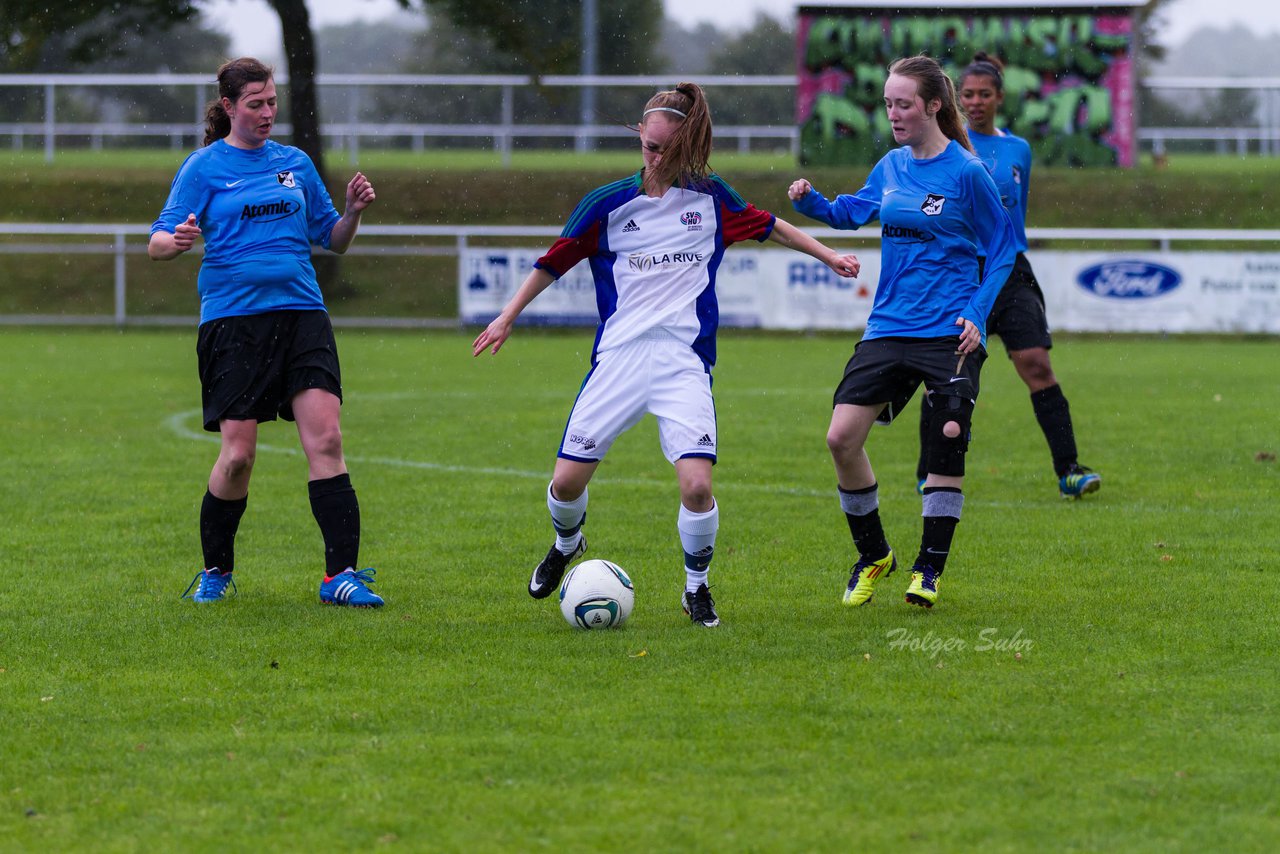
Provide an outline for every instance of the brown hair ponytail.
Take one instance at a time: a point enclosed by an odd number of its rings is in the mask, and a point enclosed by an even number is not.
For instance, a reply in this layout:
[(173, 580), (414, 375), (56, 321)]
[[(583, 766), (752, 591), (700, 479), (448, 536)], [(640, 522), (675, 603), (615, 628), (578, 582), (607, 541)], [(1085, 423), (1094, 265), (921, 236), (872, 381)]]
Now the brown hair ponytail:
[(938, 100), (941, 104), (937, 117), (938, 126), (945, 136), (957, 142), (970, 152), (974, 151), (966, 130), (966, 125), (959, 108), (954, 84), (936, 60), (924, 55), (898, 59), (889, 66), (889, 73), (910, 78), (916, 81), (918, 94), (926, 105), (933, 100)]
[(657, 93), (645, 104), (644, 112), (661, 111), (679, 124), (672, 134), (654, 171), (653, 180), (663, 186), (687, 186), (710, 173), (709, 160), (712, 148), (712, 122), (708, 103), (701, 87), (697, 83), (681, 82), (674, 89)]

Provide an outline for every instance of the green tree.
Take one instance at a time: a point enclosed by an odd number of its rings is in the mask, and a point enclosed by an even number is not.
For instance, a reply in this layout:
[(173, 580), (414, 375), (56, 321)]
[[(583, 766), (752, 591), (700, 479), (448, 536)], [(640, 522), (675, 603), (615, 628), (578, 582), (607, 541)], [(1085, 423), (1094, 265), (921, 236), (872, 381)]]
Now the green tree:
[[(580, 68), (582, 0), (424, 0), (427, 9), (446, 17), (462, 30), (486, 35), (496, 50), (514, 58), (522, 72), (538, 75), (576, 73)], [(603, 74), (643, 73), (653, 68), (655, 43), (664, 20), (661, 0), (598, 0), (599, 43), (602, 47), (599, 58), (599, 71)]]

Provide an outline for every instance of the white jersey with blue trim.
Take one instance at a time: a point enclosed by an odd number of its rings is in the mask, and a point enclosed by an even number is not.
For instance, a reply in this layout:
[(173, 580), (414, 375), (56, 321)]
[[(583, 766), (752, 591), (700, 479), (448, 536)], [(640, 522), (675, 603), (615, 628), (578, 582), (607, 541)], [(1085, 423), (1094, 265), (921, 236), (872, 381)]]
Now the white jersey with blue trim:
[(188, 156), (175, 177), (165, 207), (151, 228), (152, 234), (162, 230), (171, 233), (191, 214), (195, 214), (203, 236), (205, 251), (198, 278), (202, 323), (222, 317), (257, 314), (278, 310), (308, 310), (325, 308), (311, 261), (311, 245), (328, 247), (333, 226), (340, 218), (310, 158), (299, 149), (269, 141), (257, 149), (241, 149), (218, 140)]
[[(815, 189), (794, 203), (799, 212), (837, 228), (856, 228), (878, 218), (882, 225), (881, 274), (863, 340), (889, 336), (932, 338), (959, 335), (957, 319), (962, 317), (977, 325), (985, 344), (986, 320), (1016, 258), (1013, 228), (993, 179), (980, 159), (952, 140), (940, 155), (916, 160), (908, 146), (891, 151), (876, 164), (863, 187), (854, 195), (840, 195), (831, 202)], [(979, 253), (988, 258), (980, 282), (978, 272)]]
[(592, 357), (660, 328), (691, 347), (708, 366), (715, 363), (715, 337), (718, 324), (718, 305), (715, 294), (715, 276), (727, 245), (747, 239), (765, 240), (773, 230), (774, 216), (751, 206), (715, 174), (685, 187), (672, 187), (659, 197), (644, 194), (641, 171), (632, 176), (596, 189), (579, 203), (556, 243), (535, 264), (558, 278), (583, 259), (590, 259), (600, 319)]
[(1005, 130), (998, 130), (993, 136), (969, 130), (969, 137), (976, 153), (988, 168), (1000, 193), (1001, 200), (1009, 216), (1014, 229), (1017, 251), (1027, 252), (1028, 244), (1025, 231), (1032, 160), (1031, 148), (1027, 141)]

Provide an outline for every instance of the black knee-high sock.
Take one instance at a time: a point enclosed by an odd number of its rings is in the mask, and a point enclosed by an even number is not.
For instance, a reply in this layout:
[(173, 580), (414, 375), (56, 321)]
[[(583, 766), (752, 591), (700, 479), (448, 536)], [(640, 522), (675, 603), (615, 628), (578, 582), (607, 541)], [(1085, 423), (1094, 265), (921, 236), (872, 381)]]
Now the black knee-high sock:
[(242, 516), (247, 506), (247, 497), (236, 500), (222, 500), (205, 491), (200, 514), (200, 533), (205, 569), (217, 568), (224, 572), (231, 572), (234, 568), (234, 539)]
[(838, 487), (839, 497), (857, 550), (861, 559), (870, 560), (878, 560), (886, 556), (890, 550), (878, 511), (878, 486), (874, 484), (867, 488), (851, 491)]
[(915, 565), (919, 567), (930, 566), (939, 574), (944, 570), (963, 505), (963, 495), (960, 489), (948, 487), (929, 487), (924, 490), (923, 501), (923, 526), (920, 551)]
[(1036, 417), (1048, 443), (1055, 471), (1059, 477), (1065, 474), (1077, 460), (1077, 449), (1068, 402), (1058, 384), (1030, 394)]
[(348, 474), (344, 473), (331, 478), (309, 481), (308, 487), (313, 514), (320, 528), (325, 545), (326, 574), (331, 577), (347, 569), (357, 567), (360, 536), (360, 518), (358, 502)]

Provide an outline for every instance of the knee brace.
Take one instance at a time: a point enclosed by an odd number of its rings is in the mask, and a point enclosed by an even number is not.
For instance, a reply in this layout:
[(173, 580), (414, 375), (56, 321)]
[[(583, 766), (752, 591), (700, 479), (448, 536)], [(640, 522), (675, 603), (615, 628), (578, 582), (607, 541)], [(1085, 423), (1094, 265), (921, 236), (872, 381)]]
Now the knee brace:
[[(964, 459), (970, 439), (971, 420), (974, 404), (968, 397), (949, 393), (944, 390), (934, 390), (930, 396), (931, 409), (926, 435), (927, 472), (960, 478), (965, 472)], [(945, 433), (946, 425), (953, 422), (960, 428), (957, 436), (951, 437)]]

